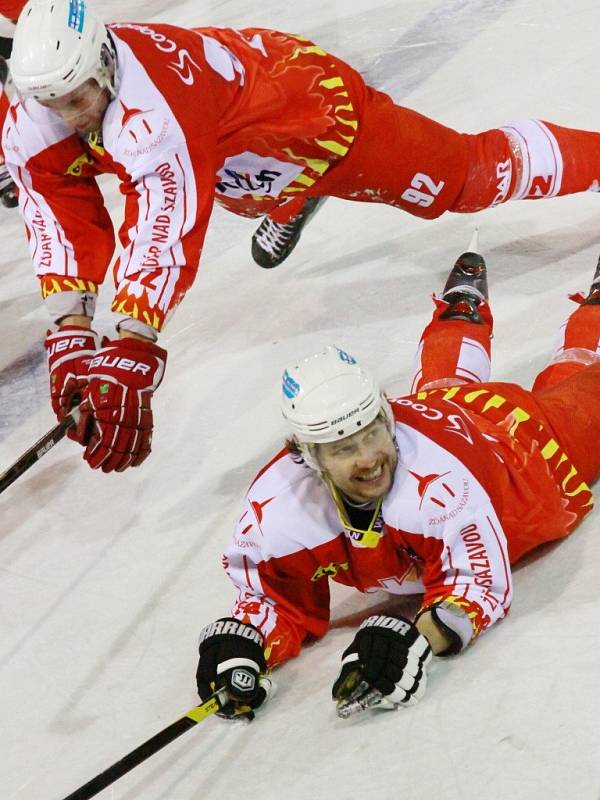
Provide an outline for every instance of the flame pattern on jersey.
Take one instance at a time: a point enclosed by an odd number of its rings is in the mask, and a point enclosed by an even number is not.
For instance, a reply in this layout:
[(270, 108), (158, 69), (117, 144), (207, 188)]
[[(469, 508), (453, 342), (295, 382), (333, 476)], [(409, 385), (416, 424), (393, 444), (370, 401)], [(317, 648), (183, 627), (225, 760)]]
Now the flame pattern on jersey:
[(96, 284), (92, 281), (87, 281), (83, 279), (58, 276), (47, 275), (40, 278), (41, 290), (43, 298), (47, 298), (57, 293), (66, 291), (79, 292), (87, 292), (97, 294), (98, 288)]
[(339, 163), (352, 147), (358, 128), (358, 113), (346, 83), (355, 71), (302, 37), (257, 29), (236, 30), (213, 28), (185, 29), (159, 24), (120, 23), (109, 26), (117, 53), (118, 93), (107, 109), (100, 134), (85, 137), (59, 123), (49, 110), (36, 105), (31, 116), (15, 98), (2, 135), (7, 164), (19, 188), (35, 273), (53, 293), (71, 290), (62, 278), (102, 284), (115, 250), (113, 226), (95, 179), (104, 172), (117, 175), (125, 201), (125, 216), (118, 235), (123, 249), (113, 268), (116, 290), (111, 309), (159, 332), (195, 278), (215, 195), (235, 213), (256, 215), (308, 193), (333, 164)]
[(513, 383), (481, 383), (427, 391), (393, 401), (399, 457), (393, 485), (382, 506), (384, 528), (377, 548), (360, 548), (340, 523), (332, 497), (317, 475), (282, 451), (261, 471), (248, 491), (245, 508), (224, 558), (225, 569), (239, 591), (233, 615), (257, 626), (266, 637), (271, 665), (296, 655), (307, 638), (323, 636), (330, 623), (330, 580), (367, 592), (382, 589), (396, 594), (423, 593), (422, 610), (447, 600), (463, 610), (472, 624), (472, 640), (508, 613), (512, 599), (511, 565), (539, 544), (567, 536), (592, 507), (591, 493), (545, 416), (536, 396)]
[[(437, 394), (450, 401), (491, 421), (494, 426), (494, 433), (510, 437), (521, 445), (524, 462), (540, 456), (550, 472), (562, 500), (565, 513), (564, 526), (559, 530), (557, 538), (567, 535), (592, 510), (594, 503), (592, 491), (586, 482), (582, 480), (576, 467), (557, 439), (536, 403), (532, 394), (524, 390), (516, 391), (513, 384), (486, 384), (477, 386), (457, 386), (446, 389), (435, 389), (417, 394), (417, 400), (424, 400)], [(515, 403), (515, 394), (521, 394), (522, 403)], [(503, 391), (504, 385), (509, 391)], [(510, 399), (505, 395), (512, 394)]]

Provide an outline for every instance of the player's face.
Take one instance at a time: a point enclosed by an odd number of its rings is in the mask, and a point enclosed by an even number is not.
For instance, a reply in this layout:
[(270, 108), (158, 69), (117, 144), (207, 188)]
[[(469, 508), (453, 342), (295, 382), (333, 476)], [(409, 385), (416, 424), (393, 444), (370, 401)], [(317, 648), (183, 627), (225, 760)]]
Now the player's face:
[(81, 133), (85, 133), (97, 131), (101, 128), (103, 118), (110, 99), (110, 95), (108, 89), (100, 87), (96, 80), (90, 79), (79, 87), (66, 95), (57, 98), (40, 101), (40, 103), (61, 117), (65, 124)]
[(388, 428), (384, 420), (378, 418), (362, 431), (335, 442), (318, 445), (316, 453), (320, 465), (338, 489), (351, 500), (361, 503), (381, 498), (391, 489), (397, 460), (396, 448)]

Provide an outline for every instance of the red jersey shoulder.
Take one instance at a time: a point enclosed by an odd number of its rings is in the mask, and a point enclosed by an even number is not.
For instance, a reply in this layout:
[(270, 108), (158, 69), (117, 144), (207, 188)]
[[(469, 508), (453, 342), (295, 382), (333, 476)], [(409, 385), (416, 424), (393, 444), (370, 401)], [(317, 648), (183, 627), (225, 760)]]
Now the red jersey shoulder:
[(255, 484), (269, 469), (283, 458), (289, 455), (287, 448), (283, 448), (280, 452), (275, 455), (266, 465), (261, 468), (252, 481), (249, 487), (248, 492), (250, 491)]
[(0, 0), (0, 14), (8, 19), (15, 22), (18, 18), (27, 0)]
[(407, 424), (427, 436), (440, 445), (454, 451), (453, 439), (473, 445), (476, 439), (480, 439), (480, 434), (476, 426), (462, 408), (438, 397), (434, 397), (421, 400), (415, 396), (409, 396), (395, 399), (390, 403), (395, 421)]
[(171, 25), (150, 23), (113, 23), (108, 26), (110, 31), (131, 47), (137, 58), (143, 63), (153, 80), (160, 77), (173, 79), (183, 87), (193, 86), (198, 80), (207, 67), (202, 38), (195, 31)]
[(392, 410), (396, 422), (408, 426), (430, 440), (457, 459), (477, 480), (484, 487), (490, 496), (498, 497), (502, 481), (501, 474), (505, 469), (495, 452), (492, 444), (479, 429), (475, 420), (461, 407), (449, 400), (434, 396), (422, 400), (415, 396), (393, 399)]

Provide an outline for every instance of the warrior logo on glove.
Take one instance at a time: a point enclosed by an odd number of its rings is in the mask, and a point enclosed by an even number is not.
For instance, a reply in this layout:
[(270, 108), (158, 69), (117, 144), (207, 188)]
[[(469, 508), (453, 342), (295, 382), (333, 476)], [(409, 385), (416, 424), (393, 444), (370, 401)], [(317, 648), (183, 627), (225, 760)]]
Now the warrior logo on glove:
[(332, 689), (333, 699), (337, 701), (337, 714), (343, 719), (368, 708), (394, 709), (399, 706), (414, 705), (423, 696), (426, 686), (426, 668), (432, 657), (431, 648), (426, 638), (419, 633), (415, 625), (402, 617), (374, 615), (365, 620), (360, 627), (352, 643), (343, 654), (341, 671)]
[(223, 688), (227, 691), (227, 700), (218, 715), (227, 718), (243, 717), (253, 719), (255, 710), (267, 700), (272, 690), (272, 683), (265, 675), (267, 668), (263, 649), (264, 641), (262, 634), (253, 625), (231, 618), (222, 618), (206, 626), (200, 634), (199, 659), (196, 677), (199, 696), (205, 700), (218, 689)]

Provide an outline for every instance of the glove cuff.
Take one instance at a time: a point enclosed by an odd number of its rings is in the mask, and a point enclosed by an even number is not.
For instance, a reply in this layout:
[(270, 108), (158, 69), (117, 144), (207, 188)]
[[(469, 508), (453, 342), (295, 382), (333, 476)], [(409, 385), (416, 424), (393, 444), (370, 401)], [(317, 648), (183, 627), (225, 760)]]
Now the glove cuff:
[(217, 675), (220, 675), (229, 670), (247, 667), (256, 671), (257, 672), (261, 672), (262, 666), (252, 659), (236, 657), (228, 659), (219, 663), (217, 669)]
[(118, 313), (114, 315), (119, 319), (116, 325), (117, 332), (128, 331), (138, 334), (153, 341), (157, 340), (159, 331), (151, 325), (129, 316), (125, 314)]
[(167, 355), (167, 351), (148, 339), (140, 339), (135, 337), (127, 336), (113, 340), (103, 340), (102, 347), (117, 347), (121, 350), (124, 350), (133, 354), (150, 354), (162, 360), (166, 365)]
[(439, 628), (452, 642), (446, 650), (436, 655), (442, 657), (457, 655), (469, 644), (473, 636), (473, 628), (470, 620), (466, 612), (455, 604), (449, 601), (443, 601), (423, 609), (419, 613), (417, 618), (427, 611), (431, 612), (434, 622)]
[(81, 291), (68, 289), (66, 285), (78, 279), (71, 279), (60, 276), (43, 276), (41, 280), (42, 284), (42, 294), (44, 298), (44, 302), (53, 323), (58, 324), (62, 318), (75, 315), (94, 317), (97, 300), (97, 286), (89, 281), (83, 281), (90, 287)]

